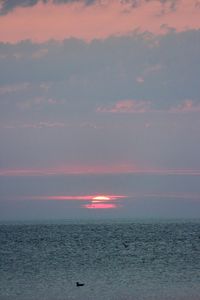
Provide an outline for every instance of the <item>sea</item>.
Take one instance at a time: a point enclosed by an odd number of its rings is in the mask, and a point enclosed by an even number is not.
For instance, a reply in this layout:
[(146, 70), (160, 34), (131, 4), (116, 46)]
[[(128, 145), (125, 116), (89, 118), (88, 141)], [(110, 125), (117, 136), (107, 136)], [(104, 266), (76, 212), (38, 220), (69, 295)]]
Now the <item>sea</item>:
[[(61, 221), (0, 223), (0, 300), (140, 300), (200, 300), (200, 220), (100, 220), (96, 221), (90, 220), (73, 220), (69, 221)], [(83, 286), (76, 286), (76, 282), (84, 284)]]

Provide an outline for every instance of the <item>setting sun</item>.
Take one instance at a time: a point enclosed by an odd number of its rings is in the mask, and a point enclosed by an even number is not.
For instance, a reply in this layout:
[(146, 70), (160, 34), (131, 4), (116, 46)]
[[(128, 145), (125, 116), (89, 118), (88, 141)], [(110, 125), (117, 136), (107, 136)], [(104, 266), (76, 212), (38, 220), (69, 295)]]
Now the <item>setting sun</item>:
[(83, 205), (83, 207), (87, 208), (88, 209), (113, 209), (119, 207), (119, 204), (115, 202), (118, 198), (122, 198), (125, 196), (117, 195), (107, 195), (103, 194), (105, 195), (100, 195), (92, 196), (91, 201), (92, 202)]
[(94, 200), (103, 200), (101, 201), (107, 200), (111, 200), (111, 198), (107, 196), (101, 195), (97, 196), (96, 196), (91, 199)]

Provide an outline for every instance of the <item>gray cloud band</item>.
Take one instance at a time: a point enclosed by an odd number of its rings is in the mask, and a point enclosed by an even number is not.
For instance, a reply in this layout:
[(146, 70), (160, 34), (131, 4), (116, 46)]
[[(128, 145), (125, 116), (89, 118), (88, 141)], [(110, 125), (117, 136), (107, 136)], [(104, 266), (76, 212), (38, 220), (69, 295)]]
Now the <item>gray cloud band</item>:
[(78, 2), (82, 2), (86, 5), (89, 5), (97, 1), (95, 0), (52, 0), (54, 1), (46, 0), (2, 0), (0, 4), (0, 15), (4, 15), (15, 9), (17, 7), (28, 7), (33, 6), (40, 2), (41, 3), (48, 4), (46, 3), (52, 2), (55, 4), (67, 3)]
[[(0, 15), (4, 15), (15, 9), (17, 7), (30, 7), (35, 5), (40, 2), (41, 3), (48, 4), (46, 3), (52, 2), (55, 4), (78, 2), (83, 3), (86, 5), (91, 5), (98, 1), (100, 4), (102, 0), (52, 0), (2, 0), (0, 4)], [(162, 5), (168, 4), (171, 10), (175, 10), (179, 0), (117, 0), (122, 4), (129, 4), (134, 8), (136, 8), (142, 4), (148, 3), (151, 2), (158, 2)]]

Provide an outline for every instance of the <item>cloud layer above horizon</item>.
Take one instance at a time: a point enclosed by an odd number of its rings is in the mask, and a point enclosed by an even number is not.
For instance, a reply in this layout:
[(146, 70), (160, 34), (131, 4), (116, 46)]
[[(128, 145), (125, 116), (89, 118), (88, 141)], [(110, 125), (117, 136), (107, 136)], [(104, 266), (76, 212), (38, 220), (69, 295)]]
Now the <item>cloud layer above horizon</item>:
[(27, 1), (9, 1), (3, 0), (0, 5), (0, 125), (1, 149), (0, 174), (15, 174), (40, 172), (38, 168), (55, 172), (81, 173), (109, 173), (111, 169), (115, 173), (136, 171), (175, 170), (179, 173), (190, 173), (197, 174), (200, 167), (198, 156), (200, 147), (199, 135), (200, 121), (199, 115), (200, 111), (199, 85), (200, 71), (200, 10), (198, 1), (173, 0), (131, 1)]

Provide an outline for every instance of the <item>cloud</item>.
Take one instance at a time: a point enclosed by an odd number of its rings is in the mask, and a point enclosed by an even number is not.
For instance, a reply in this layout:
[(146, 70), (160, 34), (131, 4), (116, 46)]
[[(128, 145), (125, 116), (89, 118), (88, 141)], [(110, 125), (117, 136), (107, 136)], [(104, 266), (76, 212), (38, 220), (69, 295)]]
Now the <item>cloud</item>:
[(2, 95), (14, 93), (27, 90), (30, 86), (29, 83), (21, 83), (23, 84), (18, 84), (10, 85), (0, 86), (0, 95)]
[[(164, 67), (160, 64), (156, 64), (154, 65), (150, 65), (145, 68), (144, 69), (141, 73), (136, 79), (136, 82), (139, 84), (143, 84), (145, 81), (146, 80), (153, 75), (153, 76), (157, 73), (161, 72)], [(155, 46), (158, 47), (158, 46), (159, 45)]]
[(17, 124), (13, 122), (14, 123), (6, 124), (0, 124), (0, 128), (9, 129), (33, 129), (50, 128), (59, 128), (70, 127), (70, 125), (66, 123), (62, 122), (57, 122), (43, 121), (39, 121), (41, 122), (33, 123), (17, 123)]
[[(157, 37), (136, 32), (130, 36), (109, 38), (103, 41), (99, 39), (88, 44), (81, 40), (71, 38), (60, 42), (53, 41), (39, 44), (26, 41), (15, 44), (0, 43), (0, 55), (8, 55), (0, 63), (0, 67), (3, 71), (0, 76), (0, 93), (1, 97), (0, 108), (0, 120), (22, 120), (26, 117), (31, 121), (50, 120), (63, 120), (70, 118), (81, 119), (82, 123), (92, 123), (89, 116), (93, 116), (98, 107), (98, 112), (114, 111), (120, 113), (162, 112), (184, 110), (182, 106), (187, 99), (192, 100), (195, 107), (200, 102), (199, 93), (200, 62), (199, 58), (200, 46), (198, 42), (200, 38), (200, 30), (178, 33), (170, 33), (166, 35)], [(34, 53), (42, 53), (45, 48), (45, 56), (35, 59)], [(15, 58), (16, 52), (21, 58)], [(96, 114), (99, 118), (103, 114)]]
[(151, 110), (151, 103), (150, 101), (136, 100), (128, 99), (130, 100), (123, 100), (119, 101), (110, 107), (99, 107), (97, 108), (97, 112), (101, 112), (118, 113), (143, 113), (150, 112)]
[(56, 121), (40, 121), (36, 122), (26, 122), (28, 123), (18, 122), (0, 123), (0, 129), (33, 129), (50, 128), (48, 129), (55, 128), (71, 128), (69, 129), (76, 128), (80, 128), (98, 129), (102, 129), (105, 127), (102, 125), (100, 126), (94, 123), (90, 122), (81, 122), (77, 123)]
[(18, 7), (30, 7), (34, 6), (39, 3), (48, 4), (48, 3), (59, 4), (64, 4), (76, 2), (82, 2), (86, 5), (92, 4), (96, 0), (11, 0), (13, 1), (7, 0), (1, 0), (0, 9), (0, 15), (4, 15), (17, 8)]
[[(90, 200), (93, 204), (98, 203), (115, 203), (120, 201), (118, 200), (123, 200), (142, 198), (169, 198), (178, 199), (176, 198), (184, 199), (188, 199), (199, 200), (200, 198), (200, 193), (194, 192), (162, 192), (154, 191), (156, 192), (139, 191), (141, 192), (130, 193), (127, 195), (114, 195), (106, 194), (106, 196), (90, 195), (59, 195), (61, 194), (53, 195), (49, 196), (48, 194), (46, 195), (28, 196), (30, 195), (23, 196), (19, 196), (15, 197), (15, 200), (19, 199), (30, 200), (53, 200), (68, 201), (72, 200), (81, 201)], [(98, 200), (94, 198), (103, 198)], [(168, 173), (167, 173), (163, 175), (168, 175)]]
[(172, 106), (168, 108), (164, 109), (158, 109), (152, 108), (152, 101), (137, 100), (133, 100), (129, 99), (131, 100), (121, 100), (110, 106), (99, 107), (97, 108), (97, 112), (102, 113), (114, 113), (118, 114), (123, 113), (131, 113), (135, 114), (137, 113), (141, 114), (142, 113), (175, 113), (199, 113), (200, 111), (200, 103), (195, 103), (195, 101), (193, 100), (186, 100), (182, 101), (176, 106)]
[[(181, 0), (177, 1), (169, 0), (164, 1), (154, 0), (149, 1), (145, 0), (137, 2), (133, 1), (121, 1), (119, 0), (105, 1), (47, 1), (5, 1), (1, 3), (0, 31), (1, 41), (15, 43), (20, 40), (31, 39), (32, 41), (43, 42), (51, 39), (64, 40), (65, 38), (74, 37), (90, 41), (96, 39), (104, 39), (110, 36), (126, 35), (131, 33), (135, 30), (139, 30), (143, 32), (149, 31), (155, 34), (166, 34), (172, 30), (180, 32), (192, 29), (200, 29), (199, 18), (199, 10), (195, 7), (196, 1)], [(4, 14), (15, 7), (19, 8), (12, 13), (5, 15)]]
[(41, 97), (36, 97), (32, 99), (28, 100), (22, 101), (17, 102), (16, 105), (19, 109), (23, 110), (27, 110), (31, 109), (36, 108), (36, 109), (44, 107), (47, 105), (53, 106), (54, 105), (60, 105), (64, 104), (65, 100), (63, 99), (59, 99), (47, 98), (40, 96)]
[(200, 103), (196, 103), (192, 100), (186, 100), (184, 101), (178, 105), (174, 107), (171, 107), (169, 111), (169, 112), (174, 113), (185, 113), (198, 112), (199, 114), (200, 110)]
[[(200, 46), (200, 31), (193, 30), (182, 32), (172, 32), (159, 36), (151, 34), (141, 34), (137, 32), (129, 36), (110, 37), (104, 40), (95, 40), (89, 43), (79, 39), (67, 39), (62, 42), (51, 41), (40, 44), (26, 41), (15, 44), (0, 43), (0, 54), (6, 57), (0, 61), (0, 89), (1, 93), (0, 110), (1, 125), (0, 130), (1, 145), (0, 150), (0, 164), (2, 168), (19, 169), (46, 167), (59, 164), (74, 166), (81, 165), (90, 166), (81, 170), (88, 172), (97, 170), (92, 165), (106, 166), (110, 164), (110, 170), (119, 172), (130, 170), (133, 164), (165, 168), (199, 168), (199, 133), (200, 123), (199, 113), (193, 113), (199, 110)], [(47, 49), (46, 54), (35, 60), (34, 53), (40, 53), (40, 49)], [(135, 80), (139, 77), (143, 77), (145, 81), (140, 84)], [(127, 163), (127, 168), (118, 166), (123, 163)], [(99, 112), (95, 111), (99, 106)], [(104, 170), (99, 167), (98, 171)], [(65, 102), (60, 103), (63, 98)]]
[(140, 76), (136, 78), (136, 82), (139, 84), (143, 84), (145, 80), (143, 77)]
[[(55, 5), (64, 4), (77, 3), (81, 3), (87, 6), (87, 5), (91, 5), (97, 3), (102, 4), (100, 5), (106, 6), (110, 0), (104, 1), (106, 0), (11, 0), (13, 1), (7, 0), (1, 0), (0, 9), (0, 15), (2, 15), (6, 14), (15, 9), (18, 7), (31, 7), (36, 5), (39, 3), (47, 4), (52, 3)], [(175, 11), (182, 1), (178, 0), (118, 0), (118, 2), (122, 5), (128, 6), (130, 9), (134, 9), (146, 4), (148, 4), (148, 2), (155, 2), (160, 3), (162, 13), (166, 13), (170, 11)], [(200, 4), (199, 1), (195, 0), (193, 3), (196, 8), (198, 8)]]
[(42, 121), (44, 122), (40, 122), (37, 124), (24, 124), (20, 127), (25, 128), (62, 128), (68, 126), (65, 123), (61, 122), (46, 122)]
[(11, 169), (6, 168), (4, 169), (0, 168), (0, 176), (6, 177), (9, 176), (19, 177), (24, 176), (49, 176), (72, 175), (83, 175), (94, 174), (98, 175), (103, 174), (131, 174), (156, 175), (161, 176), (170, 175), (191, 176), (195, 176), (200, 177), (200, 169), (169, 169), (148, 169), (136, 168), (133, 166), (128, 165), (124, 167), (119, 165), (103, 165), (95, 166), (89, 165), (75, 166), (70, 165), (63, 167), (41, 168), (29, 168), (19, 169), (21, 168)]

